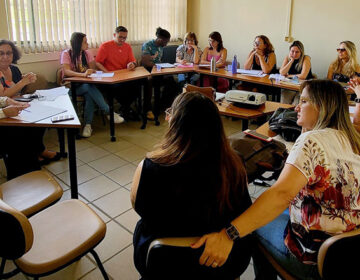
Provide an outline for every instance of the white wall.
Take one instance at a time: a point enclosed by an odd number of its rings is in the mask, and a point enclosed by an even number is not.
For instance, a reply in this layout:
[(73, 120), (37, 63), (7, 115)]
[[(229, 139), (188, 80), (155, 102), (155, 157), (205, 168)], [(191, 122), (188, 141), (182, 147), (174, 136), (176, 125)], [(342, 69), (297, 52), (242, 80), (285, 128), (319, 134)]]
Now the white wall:
[[(228, 60), (232, 60), (234, 54), (238, 54), (238, 61), (243, 65), (250, 50), (255, 36), (261, 34), (268, 36), (274, 46), (277, 59), (277, 66), (280, 67), (284, 58), (288, 53), (289, 43), (285, 41), (285, 35), (289, 0), (188, 0), (188, 30), (196, 33), (199, 39), (199, 44), (203, 49), (207, 44), (208, 35), (213, 31), (218, 31), (222, 34), (224, 45), (228, 50)], [(305, 52), (312, 57), (312, 70), (321, 78), (326, 76), (329, 64), (337, 57), (336, 49), (340, 41), (347, 40), (353, 41), (360, 51), (360, 34), (359, 30), (360, 22), (360, 0), (293, 0), (291, 31), (292, 39), (302, 41), (305, 47)]]

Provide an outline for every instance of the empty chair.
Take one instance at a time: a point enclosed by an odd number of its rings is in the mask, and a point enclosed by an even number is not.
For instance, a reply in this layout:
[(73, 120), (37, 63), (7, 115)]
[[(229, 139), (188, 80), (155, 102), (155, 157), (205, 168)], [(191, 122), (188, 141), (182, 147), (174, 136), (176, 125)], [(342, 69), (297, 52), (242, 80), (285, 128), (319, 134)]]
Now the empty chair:
[(15, 178), (0, 185), (0, 198), (7, 204), (21, 212), (28, 217), (57, 202), (62, 197), (63, 191), (60, 186), (50, 174), (41, 170), (31, 172)]
[[(0, 237), (0, 256), (2, 260), (0, 272), (0, 279), (7, 278), (15, 274), (20, 271), (29, 276), (35, 277), (34, 279), (51, 274), (78, 260), (83, 256), (89, 252), (93, 255), (102, 273), (104, 279), (109, 279), (97, 255), (93, 249), (104, 238), (106, 231), (106, 225), (96, 213), (84, 203), (78, 200), (67, 200), (52, 206), (42, 211), (28, 219), (19, 211), (0, 200), (0, 222), (1, 226)], [(17, 268), (11, 272), (4, 273), (4, 264), (7, 259), (13, 260)]]

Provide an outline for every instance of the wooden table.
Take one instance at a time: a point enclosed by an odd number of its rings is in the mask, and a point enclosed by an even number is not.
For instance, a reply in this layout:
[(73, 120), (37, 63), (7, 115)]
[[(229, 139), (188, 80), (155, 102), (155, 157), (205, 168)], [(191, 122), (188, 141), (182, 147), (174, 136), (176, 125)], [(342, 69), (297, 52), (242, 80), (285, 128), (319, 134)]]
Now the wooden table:
[(0, 126), (7, 126), (30, 127), (37, 127), (56, 128), (60, 131), (59, 138), (60, 146), (60, 150), (63, 154), (65, 149), (64, 140), (64, 129), (68, 130), (67, 131), (68, 147), (69, 165), (70, 177), (71, 197), (77, 199), (78, 197), (77, 169), (76, 162), (76, 155), (75, 138), (77, 131), (81, 126), (80, 122), (77, 116), (76, 112), (68, 95), (63, 95), (57, 97), (55, 101), (41, 101), (35, 100), (31, 102), (41, 102), (41, 104), (59, 108), (66, 109), (67, 111), (61, 114), (69, 114), (74, 116), (74, 120), (70, 120), (56, 123), (52, 123), (50, 118), (49, 118), (33, 123), (26, 122), (15, 119), (10, 118), (0, 119)]
[[(114, 76), (110, 78), (71, 77), (66, 78), (63, 80), (71, 82), (71, 88), (72, 94), (73, 104), (76, 105), (76, 83), (89, 83), (105, 85), (111, 85), (130, 81), (139, 80), (144, 80), (145, 87), (149, 87), (148, 80), (151, 74), (143, 67), (136, 67), (135, 70), (128, 70), (126, 69), (114, 71)], [(113, 99), (114, 97), (112, 91), (109, 95), (110, 120), (110, 137), (111, 141), (116, 141), (115, 133), (114, 116)], [(144, 112), (144, 106), (142, 106), (142, 117), (143, 123), (142, 128), (144, 128), (144, 124), (146, 127), (146, 112)], [(144, 92), (145, 92), (150, 89), (145, 89)]]
[(266, 101), (265, 104), (257, 108), (238, 107), (231, 103), (224, 100), (220, 102), (217, 102), (217, 106), (221, 115), (229, 116), (238, 118), (242, 119), (242, 130), (248, 129), (248, 122), (250, 119), (254, 119), (268, 115), (273, 113), (279, 108), (294, 108), (294, 105), (288, 104), (283, 104), (276, 102)]

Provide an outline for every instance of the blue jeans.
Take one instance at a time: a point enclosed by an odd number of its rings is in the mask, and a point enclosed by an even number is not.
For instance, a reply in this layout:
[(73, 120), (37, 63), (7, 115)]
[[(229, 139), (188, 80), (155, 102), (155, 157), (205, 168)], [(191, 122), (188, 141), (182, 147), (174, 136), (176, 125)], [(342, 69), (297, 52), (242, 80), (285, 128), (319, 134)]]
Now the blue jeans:
[(105, 114), (109, 114), (109, 107), (104, 98), (102, 94), (96, 86), (92, 84), (79, 84), (76, 89), (76, 91), (77, 95), (84, 96), (85, 101), (84, 116), (85, 120), (85, 124), (90, 124), (92, 123), (95, 107), (95, 103)]
[[(278, 263), (290, 273), (300, 279), (320, 279), (317, 268), (317, 265), (308, 265), (304, 264), (291, 254), (284, 243), (284, 231), (289, 220), (289, 213), (286, 209), (280, 216), (268, 224), (256, 230), (255, 235), (258, 240), (266, 249)], [(253, 255), (253, 256), (256, 279), (277, 279), (277, 275), (276, 271), (258, 249)]]

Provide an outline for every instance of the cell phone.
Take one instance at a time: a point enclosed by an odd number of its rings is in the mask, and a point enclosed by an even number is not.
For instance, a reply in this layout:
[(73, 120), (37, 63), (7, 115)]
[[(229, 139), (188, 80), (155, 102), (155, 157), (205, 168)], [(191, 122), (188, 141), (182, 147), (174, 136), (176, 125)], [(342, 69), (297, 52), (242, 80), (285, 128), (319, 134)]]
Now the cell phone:
[(244, 131), (245, 134), (258, 139), (266, 142), (271, 142), (273, 140), (272, 137), (271, 137), (258, 133), (254, 130), (253, 130), (248, 129)]
[(62, 115), (58, 116), (55, 116), (51, 118), (51, 120), (53, 123), (69, 120), (73, 120), (74, 118), (74, 116), (72, 115)]

